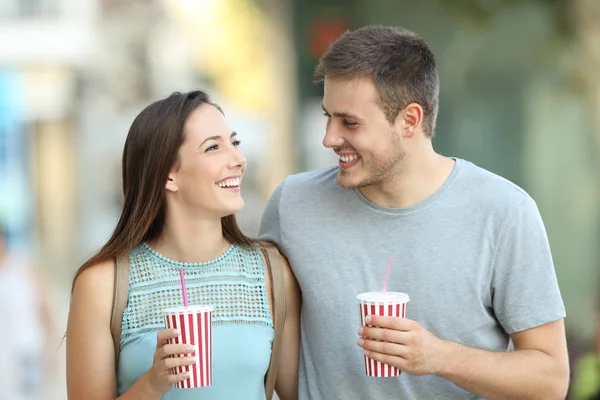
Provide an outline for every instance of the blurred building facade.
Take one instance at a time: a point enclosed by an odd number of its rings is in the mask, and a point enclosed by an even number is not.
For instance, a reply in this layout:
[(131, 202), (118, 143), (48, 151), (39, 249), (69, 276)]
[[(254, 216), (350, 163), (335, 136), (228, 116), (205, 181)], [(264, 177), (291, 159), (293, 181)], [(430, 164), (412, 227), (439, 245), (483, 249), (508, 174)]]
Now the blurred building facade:
[(90, 48), (93, 8), (89, 2), (48, 0), (30, 1), (5, 0), (0, 3), (0, 70), (3, 77), (0, 91), (2, 98), (0, 108), (2, 128), (0, 132), (0, 147), (4, 146), (4, 157), (0, 156), (0, 164), (5, 164), (0, 187), (2, 202), (0, 214), (7, 225), (13, 241), (33, 252), (39, 251), (52, 266), (68, 263), (75, 235), (74, 228), (76, 203), (75, 122), (78, 72), (85, 64)]

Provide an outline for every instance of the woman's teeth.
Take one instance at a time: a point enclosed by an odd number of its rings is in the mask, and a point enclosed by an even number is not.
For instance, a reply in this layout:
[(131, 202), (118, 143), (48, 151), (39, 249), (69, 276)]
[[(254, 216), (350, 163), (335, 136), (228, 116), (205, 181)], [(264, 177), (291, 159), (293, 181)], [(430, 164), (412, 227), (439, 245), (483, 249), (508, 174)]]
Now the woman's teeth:
[(240, 179), (238, 178), (232, 178), (234, 179), (230, 179), (217, 183), (218, 186), (222, 188), (227, 187), (238, 187), (240, 183)]

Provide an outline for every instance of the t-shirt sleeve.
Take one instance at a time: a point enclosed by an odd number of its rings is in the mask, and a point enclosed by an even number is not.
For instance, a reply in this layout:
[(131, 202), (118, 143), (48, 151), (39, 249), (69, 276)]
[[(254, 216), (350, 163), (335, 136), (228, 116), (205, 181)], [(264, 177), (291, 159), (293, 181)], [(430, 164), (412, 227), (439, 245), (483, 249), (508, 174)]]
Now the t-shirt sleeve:
[(259, 238), (268, 241), (275, 243), (280, 249), (283, 244), (281, 234), (281, 227), (279, 211), (282, 190), (284, 185), (282, 182), (276, 189), (271, 196), (266, 206), (260, 223), (259, 232)]
[(501, 226), (497, 241), (493, 265), (492, 292), (493, 309), (498, 320), (508, 334), (511, 334), (539, 326), (565, 317), (565, 310), (558, 284), (550, 248), (545, 228), (536, 203), (528, 196), (507, 216)]

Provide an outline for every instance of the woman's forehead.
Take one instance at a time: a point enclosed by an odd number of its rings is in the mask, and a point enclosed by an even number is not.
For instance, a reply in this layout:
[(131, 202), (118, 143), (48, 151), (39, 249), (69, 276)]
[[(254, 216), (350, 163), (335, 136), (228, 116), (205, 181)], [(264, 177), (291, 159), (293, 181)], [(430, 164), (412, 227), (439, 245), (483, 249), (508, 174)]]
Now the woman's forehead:
[(228, 137), (232, 132), (231, 128), (220, 111), (214, 106), (207, 104), (203, 104), (197, 108), (191, 113), (186, 122), (184, 127), (186, 135), (191, 139), (191, 138), (202, 141), (211, 136), (219, 136)]

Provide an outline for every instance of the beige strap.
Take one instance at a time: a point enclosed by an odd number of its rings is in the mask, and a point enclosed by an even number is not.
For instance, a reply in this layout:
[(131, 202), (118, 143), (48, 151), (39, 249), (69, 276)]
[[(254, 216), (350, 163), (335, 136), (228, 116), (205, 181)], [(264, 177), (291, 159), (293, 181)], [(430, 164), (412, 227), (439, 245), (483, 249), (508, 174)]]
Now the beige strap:
[(115, 265), (114, 294), (113, 305), (111, 317), (111, 331), (113, 339), (115, 352), (115, 368), (118, 367), (120, 348), (120, 340), (122, 325), (122, 318), (123, 312), (127, 304), (129, 285), (129, 259), (128, 252), (125, 252), (117, 257)]
[(273, 311), (274, 339), (272, 345), (272, 350), (269, 368), (266, 375), (265, 384), (266, 399), (271, 400), (274, 392), (274, 388), (279, 364), (281, 345), (285, 319), (286, 305), (286, 286), (281, 255), (275, 247), (262, 248), (266, 263), (266, 265), (271, 279)]

